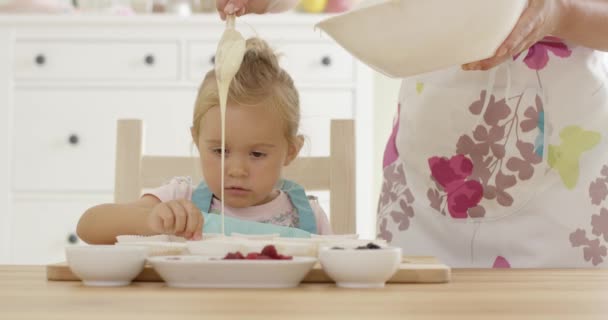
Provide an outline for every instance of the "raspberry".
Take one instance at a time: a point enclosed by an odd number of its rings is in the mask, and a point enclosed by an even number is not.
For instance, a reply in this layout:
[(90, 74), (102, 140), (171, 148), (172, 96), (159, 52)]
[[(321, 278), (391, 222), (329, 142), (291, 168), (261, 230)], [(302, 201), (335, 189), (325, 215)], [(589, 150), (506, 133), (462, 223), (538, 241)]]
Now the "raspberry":
[(262, 249), (261, 254), (267, 256), (271, 258), (276, 259), (278, 258), (278, 254), (276, 248), (272, 245), (267, 245)]
[(260, 254), (256, 252), (250, 252), (252, 253), (248, 253), (245, 259), (252, 260), (256, 260), (257, 258)]
[(279, 254), (277, 259), (280, 260), (291, 260), (294, 258), (291, 256), (286, 256)]
[(229, 253), (222, 259), (227, 260), (238, 260), (245, 259), (245, 257), (239, 252), (235, 252), (233, 253)]
[(262, 254), (260, 255), (258, 255), (256, 259), (257, 260), (273, 260), (273, 258)]

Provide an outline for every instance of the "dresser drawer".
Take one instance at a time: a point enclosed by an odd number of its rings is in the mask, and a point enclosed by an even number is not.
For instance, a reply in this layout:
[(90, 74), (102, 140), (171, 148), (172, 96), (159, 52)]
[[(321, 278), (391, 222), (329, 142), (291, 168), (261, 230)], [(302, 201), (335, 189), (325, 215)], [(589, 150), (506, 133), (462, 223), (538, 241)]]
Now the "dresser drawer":
[(74, 90), (64, 89), (58, 90), (18, 90), (15, 99), (16, 104), (15, 113), (13, 188), (17, 191), (112, 191), (114, 186), (114, 179), (116, 136), (116, 120), (122, 118), (144, 119), (146, 136), (144, 150), (147, 154), (166, 155), (194, 155), (196, 149), (192, 147), (190, 132), (193, 105), (196, 93), (194, 89), (155, 90), (157, 91), (130, 89), (108, 92), (103, 90), (87, 89)]
[(201, 84), (206, 74), (206, 73), (214, 69), (215, 55), (217, 47), (217, 43), (209, 42), (192, 42), (188, 44), (188, 79)]
[(297, 82), (329, 83), (333, 84), (338, 83), (350, 83), (354, 82), (354, 61), (353, 57), (337, 45), (329, 43), (298, 43), (300, 44), (283, 43), (277, 47), (277, 52), (282, 55), (281, 60), (281, 64), (294, 79)]
[[(354, 82), (354, 60), (348, 53), (339, 47), (333, 44), (318, 43), (302, 44), (294, 44), (285, 43), (281, 44), (270, 44), (280, 56), (279, 60), (281, 65), (292, 77), (296, 82), (315, 83), (350, 83)], [(214, 58), (217, 47), (217, 43), (209, 42), (191, 42), (188, 46), (188, 78), (192, 81), (201, 82), (206, 73), (214, 68)]]
[(179, 47), (177, 42), (134, 42), (112, 41), (17, 41), (16, 46), (14, 70), (16, 79), (21, 80), (166, 80), (177, 80), (179, 76), (178, 72), (179, 58)]
[(83, 198), (69, 198), (65, 196), (47, 196), (43, 199), (17, 199), (14, 204), (11, 244), (11, 264), (47, 264), (65, 261), (65, 247), (84, 243), (77, 238), (76, 232), (79, 219), (86, 210), (95, 205), (112, 201), (112, 197), (109, 193), (107, 196), (99, 196)]

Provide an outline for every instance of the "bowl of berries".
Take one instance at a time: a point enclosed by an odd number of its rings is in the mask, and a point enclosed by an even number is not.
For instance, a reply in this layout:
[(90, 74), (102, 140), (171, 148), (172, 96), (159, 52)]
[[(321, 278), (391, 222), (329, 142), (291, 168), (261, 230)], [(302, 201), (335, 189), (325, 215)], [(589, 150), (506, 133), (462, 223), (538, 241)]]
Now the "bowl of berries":
[(297, 287), (318, 260), (312, 257), (296, 257), (280, 254), (273, 245), (267, 245), (259, 252), (253, 252), (243, 253), (239, 251), (229, 253), (224, 256), (176, 256), (150, 257), (148, 261), (169, 287), (184, 288), (288, 288)]
[(384, 287), (386, 282), (393, 276), (399, 267), (402, 259), (402, 253), (401, 248), (395, 247), (383, 247), (372, 242), (365, 245), (354, 247), (333, 246), (320, 248), (319, 255), (319, 259), (322, 267), (329, 277), (333, 279), (338, 287), (351, 288), (380, 288)]

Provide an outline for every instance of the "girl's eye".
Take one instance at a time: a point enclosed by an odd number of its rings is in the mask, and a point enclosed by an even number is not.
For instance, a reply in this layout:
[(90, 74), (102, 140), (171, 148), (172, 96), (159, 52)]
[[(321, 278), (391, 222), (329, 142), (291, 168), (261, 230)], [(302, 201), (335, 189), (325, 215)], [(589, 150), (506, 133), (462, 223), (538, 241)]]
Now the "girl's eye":
[(261, 152), (251, 152), (251, 155), (255, 158), (262, 158), (266, 156), (266, 154)]
[[(222, 149), (220, 148), (215, 148), (211, 150), (213, 151), (212, 152), (217, 155), (222, 155)], [(230, 152), (226, 151), (226, 155), (227, 154)]]

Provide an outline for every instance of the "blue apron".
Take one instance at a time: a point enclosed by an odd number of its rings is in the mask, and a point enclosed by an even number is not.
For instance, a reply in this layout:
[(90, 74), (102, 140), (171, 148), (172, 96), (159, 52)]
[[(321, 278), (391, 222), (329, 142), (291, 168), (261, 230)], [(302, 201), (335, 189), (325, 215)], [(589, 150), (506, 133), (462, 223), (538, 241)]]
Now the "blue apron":
[[(291, 181), (281, 179), (279, 189), (287, 194), (292, 204), (296, 210), (299, 216), (299, 224), (297, 228), (293, 228), (265, 223), (244, 220), (232, 217), (225, 217), (224, 231), (228, 236), (232, 233), (255, 234), (267, 234), (278, 233), (283, 237), (310, 237), (311, 232), (317, 234), (317, 227), (314, 213), (304, 190), (301, 186)], [(216, 214), (209, 214), (213, 198), (213, 194), (208, 187), (205, 182), (201, 182), (194, 191), (192, 197), (192, 201), (203, 214), (205, 219), (203, 230), (204, 233), (221, 233), (221, 216)]]

